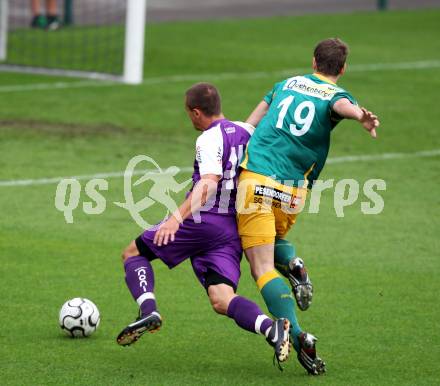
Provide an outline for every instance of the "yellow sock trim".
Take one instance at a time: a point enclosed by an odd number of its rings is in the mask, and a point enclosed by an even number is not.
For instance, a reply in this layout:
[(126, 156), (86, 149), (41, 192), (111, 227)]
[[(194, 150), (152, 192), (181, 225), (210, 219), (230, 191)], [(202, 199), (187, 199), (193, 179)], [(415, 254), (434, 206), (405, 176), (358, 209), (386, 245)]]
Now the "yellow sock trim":
[(269, 271), (264, 274), (257, 279), (256, 283), (260, 291), (269, 281), (270, 281), (278, 277), (280, 277), (278, 273), (274, 270), (270, 271)]

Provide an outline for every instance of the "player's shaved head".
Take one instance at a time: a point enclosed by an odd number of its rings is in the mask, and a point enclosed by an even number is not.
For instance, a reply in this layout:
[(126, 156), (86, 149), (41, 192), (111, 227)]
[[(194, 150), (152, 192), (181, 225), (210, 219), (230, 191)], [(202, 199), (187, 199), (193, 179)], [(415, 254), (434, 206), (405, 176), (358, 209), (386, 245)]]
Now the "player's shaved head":
[(216, 87), (211, 84), (207, 83), (198, 83), (189, 88), (186, 92), (186, 105), (189, 110), (199, 109), (201, 111), (208, 117), (215, 116), (221, 114), (221, 100), (220, 95)]
[(318, 43), (314, 50), (314, 56), (316, 63), (316, 67), (317, 71), (323, 74), (335, 76), (339, 75), (344, 67), (349, 51), (348, 45), (341, 40), (337, 38), (330, 38), (322, 41)]

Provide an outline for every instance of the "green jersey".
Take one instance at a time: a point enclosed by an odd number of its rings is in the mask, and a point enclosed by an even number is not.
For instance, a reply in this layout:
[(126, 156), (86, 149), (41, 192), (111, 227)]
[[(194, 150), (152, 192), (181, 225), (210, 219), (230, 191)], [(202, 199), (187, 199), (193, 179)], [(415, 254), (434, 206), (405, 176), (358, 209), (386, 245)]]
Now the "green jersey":
[(244, 169), (282, 181), (288, 181), (287, 185), (312, 187), (313, 181), (317, 179), (325, 163), (329, 151), (331, 130), (343, 119), (331, 109), (338, 99), (347, 98), (352, 104), (357, 104), (354, 98), (346, 91), (327, 79), (317, 74), (293, 77), (276, 84), (273, 89), (263, 98), (269, 105), (268, 111), (257, 127), (249, 142), (245, 156), (241, 165)]

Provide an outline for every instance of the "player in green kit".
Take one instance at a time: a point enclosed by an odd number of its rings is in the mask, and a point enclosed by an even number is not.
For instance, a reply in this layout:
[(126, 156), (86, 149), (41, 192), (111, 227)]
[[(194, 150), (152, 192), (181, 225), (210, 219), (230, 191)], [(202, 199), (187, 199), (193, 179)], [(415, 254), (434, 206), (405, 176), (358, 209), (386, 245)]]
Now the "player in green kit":
[[(296, 219), (297, 215), (304, 205), (308, 189), (318, 177), (325, 163), (329, 149), (331, 132), (343, 118), (356, 120), (375, 138), (379, 120), (374, 114), (358, 106), (352, 95), (336, 84), (339, 78), (345, 72), (348, 46), (339, 39), (326, 39), (318, 44), (314, 51), (313, 65), (314, 73), (309, 75), (295, 76), (276, 84), (251, 114), (247, 122), (257, 127), (248, 145), (246, 153), (241, 165), (242, 169), (238, 190), (238, 228), (244, 250), (251, 267), (251, 272), (270, 312), (277, 318), (288, 318), (291, 323), (291, 335), (299, 361), (310, 374), (317, 375), (325, 372), (325, 363), (316, 354), (316, 337), (301, 330), (296, 317), (294, 299), (302, 310), (308, 309), (312, 296), (312, 286), (302, 260), (297, 258), (293, 247), (284, 238)], [(294, 296), (275, 268), (290, 279)]]

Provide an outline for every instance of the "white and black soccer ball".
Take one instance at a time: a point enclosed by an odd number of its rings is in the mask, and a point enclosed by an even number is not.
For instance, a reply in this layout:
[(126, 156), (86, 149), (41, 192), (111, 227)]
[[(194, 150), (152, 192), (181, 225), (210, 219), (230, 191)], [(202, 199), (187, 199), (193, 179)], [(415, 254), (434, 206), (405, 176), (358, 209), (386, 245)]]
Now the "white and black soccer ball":
[(99, 325), (100, 321), (100, 314), (98, 309), (93, 302), (85, 298), (74, 298), (64, 303), (59, 314), (59, 322), (60, 326), (66, 333), (72, 337), (86, 337), (95, 332)]

